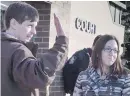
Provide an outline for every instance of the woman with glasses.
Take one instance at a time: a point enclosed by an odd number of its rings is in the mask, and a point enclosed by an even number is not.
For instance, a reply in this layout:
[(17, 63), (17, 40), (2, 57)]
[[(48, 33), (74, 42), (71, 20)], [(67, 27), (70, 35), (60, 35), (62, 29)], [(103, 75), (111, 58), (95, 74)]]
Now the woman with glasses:
[(92, 53), (92, 64), (89, 68), (84, 71), (81, 72), (78, 77), (77, 80), (74, 90), (73, 96), (130, 96), (130, 72), (120, 63), (119, 56), (119, 45), (118, 41), (115, 36), (109, 35), (103, 35), (96, 43), (96, 44)]

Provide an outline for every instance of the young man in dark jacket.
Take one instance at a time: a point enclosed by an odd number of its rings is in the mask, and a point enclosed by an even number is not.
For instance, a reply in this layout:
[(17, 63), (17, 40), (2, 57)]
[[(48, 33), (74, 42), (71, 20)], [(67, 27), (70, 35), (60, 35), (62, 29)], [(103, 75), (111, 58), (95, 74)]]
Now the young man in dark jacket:
[(68, 39), (63, 31), (60, 23), (58, 18), (54, 14), (54, 21), (57, 32), (57, 38), (55, 43), (53, 47), (43, 54), (39, 60), (35, 58), (33, 54), (30, 50), (32, 49), (33, 51), (33, 48), (27, 48), (26, 44), (36, 32), (36, 28), (39, 18), (38, 12), (35, 8), (28, 4), (23, 2), (17, 2), (19, 3), (14, 3), (9, 6), (5, 14), (5, 18), (6, 28), (7, 28), (6, 32), (2, 32), (1, 39), (1, 88), (2, 96), (31, 96), (32, 92), (34, 96), (35, 94), (34, 88), (43, 88), (50, 84), (54, 79), (56, 70), (58, 70), (62, 68), (65, 62), (67, 56), (68, 48)]

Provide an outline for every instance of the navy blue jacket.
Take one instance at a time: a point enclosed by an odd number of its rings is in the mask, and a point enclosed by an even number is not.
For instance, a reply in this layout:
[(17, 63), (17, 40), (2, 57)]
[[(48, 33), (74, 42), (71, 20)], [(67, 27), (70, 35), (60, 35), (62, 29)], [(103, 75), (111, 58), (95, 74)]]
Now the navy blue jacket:
[(90, 57), (92, 52), (92, 49), (90, 48), (85, 48), (83, 49), (78, 51), (73, 54), (71, 58), (67, 61), (63, 69), (63, 73), (64, 87), (65, 93), (69, 93), (72, 94), (73, 92), (76, 81), (77, 78), (80, 72), (85, 70), (88, 66), (90, 61)]

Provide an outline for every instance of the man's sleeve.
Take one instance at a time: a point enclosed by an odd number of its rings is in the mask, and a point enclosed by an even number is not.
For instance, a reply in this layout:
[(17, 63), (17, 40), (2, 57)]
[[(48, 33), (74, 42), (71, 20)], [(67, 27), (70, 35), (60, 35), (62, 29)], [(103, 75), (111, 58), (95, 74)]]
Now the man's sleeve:
[(54, 48), (49, 49), (46, 53), (43, 54), (39, 60), (38, 60), (34, 57), (33, 56), (29, 49), (26, 49), (28, 48), (24, 46), (20, 46), (14, 54), (13, 57), (13, 74), (14, 80), (20, 84), (22, 84), (28, 87), (33, 88), (43, 88), (45, 87), (52, 82), (55, 76), (55, 74), (56, 70), (60, 69), (64, 66), (66, 59), (68, 51), (68, 38), (64, 36), (59, 36), (56, 41), (56, 42), (53, 47)]

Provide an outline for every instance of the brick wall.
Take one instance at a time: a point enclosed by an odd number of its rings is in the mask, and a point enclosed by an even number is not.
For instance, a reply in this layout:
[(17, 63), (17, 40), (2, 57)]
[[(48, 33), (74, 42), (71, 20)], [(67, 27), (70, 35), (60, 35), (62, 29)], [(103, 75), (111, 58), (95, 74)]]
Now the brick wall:
[(38, 1), (32, 1), (30, 2), (26, 2), (28, 3), (35, 7), (38, 11), (39, 13), (39, 22), (37, 27), (36, 28), (37, 33), (36, 34), (33, 39), (34, 41), (34, 42), (38, 43), (39, 47), (38, 51), (37, 56), (38, 57), (43, 53), (49, 48), (49, 38), (50, 24), (50, 11), (51, 5), (48, 3), (42, 1), (36, 2)]
[[(60, 2), (58, 1), (50, 2), (51, 4), (41, 1), (31, 1), (33, 2), (29, 1), (31, 2), (26, 2), (28, 3), (35, 7), (36, 8), (37, 8), (40, 15), (40, 20), (37, 27), (37, 32), (36, 36), (34, 36), (33, 40), (40, 45), (39, 46), (39, 47), (37, 55), (38, 59), (40, 56), (40, 55), (46, 51), (47, 51), (47, 49), (52, 47), (55, 41), (56, 34), (55, 25), (54, 27), (54, 22), (53, 13), (56, 13), (57, 17), (58, 16), (63, 27), (63, 29), (66, 33), (68, 37), (69, 33), (68, 35), (69, 31), (69, 20), (70, 22), (69, 18), (70, 14), (69, 15), (70, 6), (70, 2), (66, 1), (62, 1)], [(40, 89), (39, 94), (37, 91), (38, 95), (36, 96), (47, 96), (48, 92), (49, 92), (49, 96), (65, 96), (63, 83), (62, 76), (62, 70), (57, 72), (56, 71), (56, 76), (53, 82), (49, 87), (48, 89)]]
[[(54, 20), (53, 13), (55, 13), (58, 17), (60, 21), (64, 31), (65, 31), (66, 35), (69, 36), (70, 26), (70, 2), (68, 1), (53, 1), (51, 5), (51, 14), (50, 14), (51, 16), (50, 23), (51, 21), (50, 26), (50, 36), (49, 47), (51, 48), (53, 45), (55, 41), (56, 32), (54, 24)], [(49, 92), (50, 90), (49, 94), (51, 94), (48, 96), (65, 96), (63, 83), (62, 70), (57, 72), (56, 73), (56, 77), (53, 82), (49, 88)]]
[[(50, 4), (43, 1), (28, 1), (27, 3), (31, 4), (33, 6), (38, 10), (39, 14), (39, 22), (37, 27), (36, 28), (37, 33), (36, 34), (33, 38), (32, 40), (38, 44), (39, 46), (37, 54), (37, 58), (39, 58), (41, 55), (42, 54), (48, 50), (49, 46), (49, 40), (50, 24), (50, 14), (51, 6)], [(40, 89), (40, 91), (36, 90), (37, 96), (47, 96), (45, 95), (46, 93), (46, 89)]]

